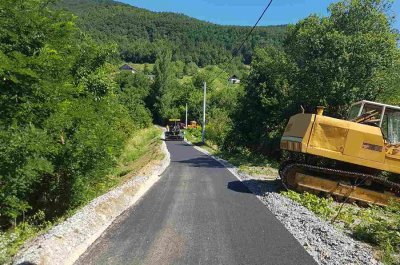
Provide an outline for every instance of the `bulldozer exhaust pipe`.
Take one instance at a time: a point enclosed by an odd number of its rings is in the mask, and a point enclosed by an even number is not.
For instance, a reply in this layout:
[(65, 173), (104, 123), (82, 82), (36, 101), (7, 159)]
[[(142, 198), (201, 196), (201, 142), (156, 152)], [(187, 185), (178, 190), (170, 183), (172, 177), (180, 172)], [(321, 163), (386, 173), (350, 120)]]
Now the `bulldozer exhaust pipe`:
[(317, 115), (321, 115), (322, 117), (325, 107), (323, 106), (317, 106)]

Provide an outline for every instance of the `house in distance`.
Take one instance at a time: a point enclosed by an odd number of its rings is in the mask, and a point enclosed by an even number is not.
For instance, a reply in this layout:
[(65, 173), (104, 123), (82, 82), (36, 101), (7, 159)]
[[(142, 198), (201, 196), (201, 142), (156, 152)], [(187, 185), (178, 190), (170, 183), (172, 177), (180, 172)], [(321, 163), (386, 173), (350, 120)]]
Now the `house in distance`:
[(228, 81), (229, 83), (234, 84), (238, 84), (240, 83), (240, 79), (235, 75), (234, 75), (232, 76), (228, 79)]
[(136, 69), (135, 69), (129, 65), (127, 64), (125, 64), (119, 68), (119, 70), (124, 71), (129, 71), (133, 73), (131, 74), (135, 74), (137, 72)]

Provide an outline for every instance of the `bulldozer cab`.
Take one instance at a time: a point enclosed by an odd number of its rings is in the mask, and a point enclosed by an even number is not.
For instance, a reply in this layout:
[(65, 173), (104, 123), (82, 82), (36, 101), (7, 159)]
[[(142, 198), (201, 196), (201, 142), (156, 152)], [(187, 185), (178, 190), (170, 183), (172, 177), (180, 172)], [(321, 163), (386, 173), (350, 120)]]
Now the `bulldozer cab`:
[(167, 125), (167, 130), (172, 131), (170, 132), (175, 131), (179, 131), (180, 129), (180, 124), (179, 126), (180, 120), (181, 119), (169, 119)]
[(384, 104), (368, 101), (364, 100), (353, 104), (350, 109), (349, 114), (348, 120), (355, 122), (369, 125), (374, 126), (381, 128), (382, 133), (388, 145), (395, 145), (400, 144), (400, 107)]

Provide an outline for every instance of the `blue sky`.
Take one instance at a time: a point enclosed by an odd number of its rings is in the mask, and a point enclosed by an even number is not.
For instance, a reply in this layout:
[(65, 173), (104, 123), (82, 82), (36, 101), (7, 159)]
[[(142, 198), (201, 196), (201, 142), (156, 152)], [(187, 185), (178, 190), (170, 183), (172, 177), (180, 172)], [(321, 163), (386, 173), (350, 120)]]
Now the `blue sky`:
[[(118, 1), (155, 11), (165, 11), (182, 13), (195, 18), (219, 24), (230, 25), (253, 25), (269, 0), (120, 0)], [(332, 0), (274, 0), (269, 10), (259, 25), (275, 25), (293, 23), (313, 13), (326, 16), (329, 4), (337, 1)], [(400, 16), (400, 0), (395, 0), (393, 7), (396, 16)], [(396, 28), (400, 29), (400, 22), (398, 18), (395, 24)]]

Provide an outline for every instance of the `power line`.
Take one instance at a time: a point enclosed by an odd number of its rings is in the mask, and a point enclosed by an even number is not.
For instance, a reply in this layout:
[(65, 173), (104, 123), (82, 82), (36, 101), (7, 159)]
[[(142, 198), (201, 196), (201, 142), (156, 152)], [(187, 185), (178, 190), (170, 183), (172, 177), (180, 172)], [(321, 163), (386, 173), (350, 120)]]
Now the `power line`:
[[(266, 12), (269, 8), (273, 1), (274, 0), (270, 0), (266, 7), (265, 7), (263, 11), (256, 22), (252, 28), (243, 40), (241, 44), (237, 50), (236, 51), (236, 52), (228, 62), (229, 63), (231, 63), (234, 59), (236, 55), (240, 52), (244, 45), (246, 43), (256, 27), (263, 17)], [(214, 82), (224, 71), (222, 70), (210, 83), (210, 84)]]

